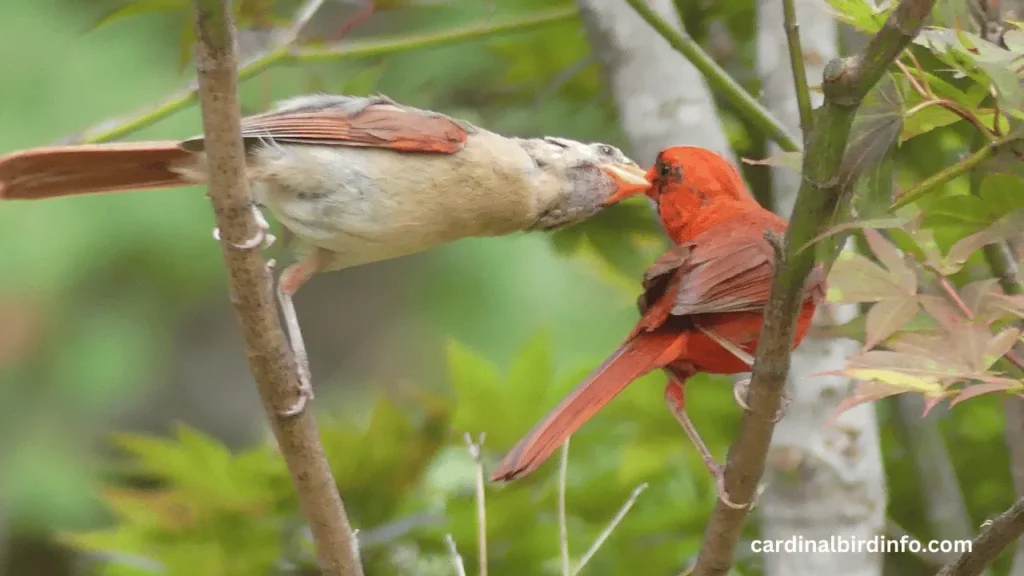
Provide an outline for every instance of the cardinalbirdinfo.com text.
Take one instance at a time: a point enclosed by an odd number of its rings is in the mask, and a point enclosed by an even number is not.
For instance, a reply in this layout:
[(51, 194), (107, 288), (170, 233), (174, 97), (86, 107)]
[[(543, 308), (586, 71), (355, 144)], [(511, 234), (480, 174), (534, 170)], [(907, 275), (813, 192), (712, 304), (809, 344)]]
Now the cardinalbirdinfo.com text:
[(799, 535), (784, 539), (764, 540), (751, 540), (751, 550), (755, 553), (843, 553), (847, 552), (858, 553), (862, 552), (875, 553), (897, 553), (901, 552), (918, 553), (924, 552), (935, 553), (962, 553), (971, 551), (972, 544), (971, 540), (932, 540), (923, 542), (905, 535), (897, 539), (880, 535), (866, 539), (833, 535), (825, 539), (809, 539)]

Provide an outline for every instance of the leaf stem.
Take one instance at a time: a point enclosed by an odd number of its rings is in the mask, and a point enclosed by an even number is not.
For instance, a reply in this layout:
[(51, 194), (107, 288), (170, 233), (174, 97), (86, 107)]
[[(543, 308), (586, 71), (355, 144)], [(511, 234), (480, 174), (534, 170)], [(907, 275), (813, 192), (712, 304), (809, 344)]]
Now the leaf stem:
[(695, 66), (715, 89), (719, 92), (749, 121), (778, 143), (783, 150), (789, 152), (800, 151), (802, 147), (793, 136), (789, 134), (783, 124), (778, 120), (720, 66), (684, 31), (678, 31), (659, 15), (647, 4), (647, 0), (626, 0), (643, 19), (674, 48)]

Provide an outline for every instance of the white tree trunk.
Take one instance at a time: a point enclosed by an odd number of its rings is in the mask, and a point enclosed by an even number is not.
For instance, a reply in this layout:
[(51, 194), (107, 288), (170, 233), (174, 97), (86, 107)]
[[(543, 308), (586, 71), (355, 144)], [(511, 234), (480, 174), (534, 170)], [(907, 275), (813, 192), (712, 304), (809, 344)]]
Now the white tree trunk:
[[(719, 120), (711, 94), (701, 74), (659, 35), (623, 0), (578, 0), (593, 50), (602, 63), (619, 111), (621, 123), (630, 141), (633, 157), (641, 165), (652, 165), (659, 150), (676, 145), (697, 145), (712, 149), (732, 158), (732, 153)], [(681, 25), (672, 0), (650, 0), (651, 7), (679, 30)]]
[[(834, 535), (849, 541), (871, 539), (885, 530), (886, 486), (874, 406), (868, 403), (844, 413), (834, 425), (823, 429), (824, 421), (849, 391), (852, 383), (845, 377), (807, 375), (839, 369), (847, 356), (858, 350), (858, 343), (847, 339), (806, 339), (794, 354), (788, 385), (793, 400), (774, 434), (761, 507), (761, 538), (775, 540), (802, 537), (807, 540), (827, 540)], [(758, 68), (764, 86), (762, 102), (796, 134), (799, 129), (799, 116), (783, 21), (782, 0), (761, 0), (759, 5)], [(794, 576), (833, 573), (848, 576), (874, 576), (882, 574), (883, 553), (857, 552), (808, 553), (798, 552), (769, 554), (765, 558), (765, 574)], [(809, 84), (820, 85), (824, 65), (837, 54), (837, 26), (821, 0), (796, 0), (796, 6)], [(798, 173), (780, 168), (772, 171), (777, 213), (789, 217), (801, 179)], [(815, 322), (842, 323), (856, 315), (855, 305), (820, 307)], [(822, 96), (812, 93), (812, 103), (819, 106)], [(770, 154), (781, 152), (773, 143)]]

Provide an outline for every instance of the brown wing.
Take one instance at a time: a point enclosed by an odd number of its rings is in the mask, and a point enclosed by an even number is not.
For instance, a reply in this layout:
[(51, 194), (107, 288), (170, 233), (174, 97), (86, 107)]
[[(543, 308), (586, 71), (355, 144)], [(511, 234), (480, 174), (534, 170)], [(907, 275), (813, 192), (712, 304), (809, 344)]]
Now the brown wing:
[[(717, 230), (712, 237), (697, 238), (691, 243), (674, 249), (660, 258), (646, 271), (644, 280), (645, 292), (637, 303), (643, 316), (637, 328), (649, 330), (661, 325), (670, 316), (684, 316), (697, 314), (753, 311), (762, 310), (768, 299), (771, 284), (773, 249), (763, 237), (746, 234), (723, 235)], [(805, 284), (804, 297), (820, 298), (824, 293), (824, 272), (820, 266), (815, 266)]]
[[(440, 114), (404, 107), (385, 99), (364, 99), (365, 105), (353, 106), (354, 99), (347, 97), (340, 104), (275, 111), (244, 118), (241, 124), (243, 138), (249, 143), (270, 142), (315, 145), (383, 148), (406, 152), (453, 154), (464, 148), (468, 135), (467, 130), (456, 121)], [(202, 137), (183, 142), (183, 147), (191, 151), (202, 150)]]

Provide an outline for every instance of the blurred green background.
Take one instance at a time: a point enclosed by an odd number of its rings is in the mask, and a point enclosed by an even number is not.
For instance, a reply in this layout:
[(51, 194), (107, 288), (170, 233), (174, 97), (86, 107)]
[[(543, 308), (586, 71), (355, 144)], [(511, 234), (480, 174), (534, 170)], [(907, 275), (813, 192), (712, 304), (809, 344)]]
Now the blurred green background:
[[(310, 552), (288, 479), (272, 448), (230, 306), (211, 211), (201, 188), (3, 204), (0, 220), (0, 574), (231, 574), (294, 573), (309, 569)], [(325, 444), (354, 523), (364, 535), (367, 574), (450, 574), (442, 535), (451, 531), (468, 563), (475, 567), (473, 467), (461, 435), (486, 431), (485, 461), (492, 465), (548, 408), (619, 343), (635, 321), (636, 277), (665, 245), (643, 201), (610, 208), (592, 222), (560, 233), (462, 241), (429, 253), (319, 276), (298, 294), (297, 305), (310, 353)], [(332, 60), (272, 69), (241, 84), (244, 110), (259, 111), (276, 99), (305, 92), (384, 93), (407, 104), (441, 110), (505, 133), (606, 141), (628, 150), (580, 22), (573, 20), (515, 34), (360, 60)], [(192, 78), (181, 46), (190, 29), (186, 0), (139, 2), (153, 10), (93, 27), (121, 4), (110, 0), (37, 0), (0, 3), (0, 71), (0, 153), (49, 143), (156, 102)], [(642, 564), (648, 574), (678, 573), (695, 555), (716, 496), (699, 458), (662, 404), (663, 375), (654, 374), (633, 385), (573, 438), (568, 475), (570, 544), (577, 558), (637, 485), (650, 485), (588, 569), (590, 575), (617, 574)], [(522, 483), (487, 490), (491, 573), (557, 573), (554, 463)], [(978, 518), (1009, 503), (999, 401), (982, 397), (944, 423), (972, 512)], [(504, 0), (500, 2), (380, 2), (381, 12), (346, 36), (398, 36), (445, 30), (573, 5), (549, 0)], [(722, 62), (753, 90), (754, 1), (742, 0), (723, 6), (681, 1), (690, 30), (703, 41), (707, 19), (725, 18), (738, 43)], [(698, 377), (687, 402), (713, 453), (724, 454), (739, 418), (727, 380)], [(923, 537), (930, 529), (921, 521), (914, 474), (887, 405), (881, 404), (889, 466), (894, 517)], [(131, 140), (187, 137), (201, 130), (194, 105), (126, 137)], [(722, 111), (738, 154), (757, 157), (765, 142), (726, 108)], [(359, 7), (330, 2), (311, 28), (315, 36), (329, 39)], [(280, 22), (295, 3), (245, 2), (245, 25)], [(747, 179), (763, 194), (767, 167), (745, 167)], [(758, 558), (741, 553), (738, 573), (758, 573)], [(902, 559), (899, 574), (927, 573), (917, 559)], [(993, 457), (966, 450), (974, 443), (997, 444)], [(243, 50), (267, 39), (252, 32), (243, 38)]]

